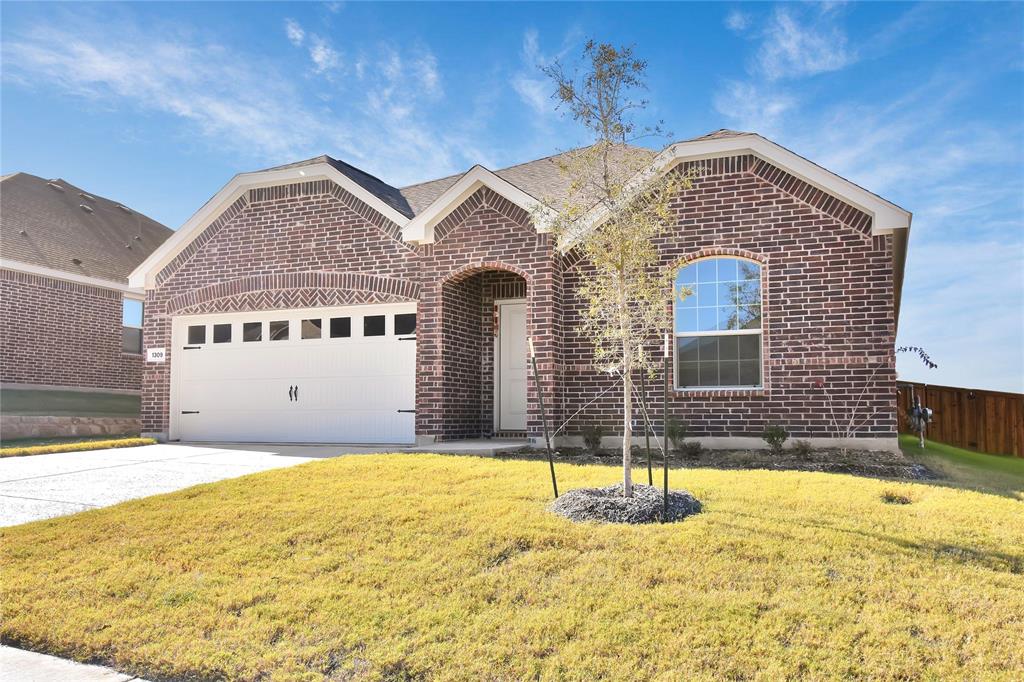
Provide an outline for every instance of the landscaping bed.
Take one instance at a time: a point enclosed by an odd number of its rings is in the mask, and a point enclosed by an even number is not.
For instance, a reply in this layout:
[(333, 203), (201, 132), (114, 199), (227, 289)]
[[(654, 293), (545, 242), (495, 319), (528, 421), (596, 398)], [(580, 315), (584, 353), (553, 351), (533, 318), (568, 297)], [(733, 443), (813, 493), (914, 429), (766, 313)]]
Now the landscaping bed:
[[(155, 680), (794, 679), (1020, 679), (1024, 674), (1024, 650), (1009, 643), (1024, 640), (1024, 529), (1021, 503), (1011, 498), (929, 484), (807, 472), (692, 468), (675, 470), (673, 481), (701, 500), (702, 511), (677, 524), (575, 524), (550, 512), (551, 487), (547, 463), (421, 454), (347, 456), (201, 486), (70, 516), (0, 530), (0, 641), (30, 649), (111, 665), (122, 671)], [(614, 485), (620, 477), (617, 467), (556, 465), (560, 491)]]
[[(775, 454), (766, 449), (724, 450), (703, 449), (697, 454), (688, 456), (675, 450), (669, 453), (669, 468), (762, 469), (784, 471), (810, 471), (913, 480), (933, 480), (939, 478), (938, 474), (923, 464), (907, 458), (904, 454), (885, 451), (851, 450), (824, 448), (802, 455), (791, 449)], [(555, 453), (555, 461), (574, 464), (596, 464), (621, 466), (622, 457), (621, 450), (611, 449), (593, 452), (578, 448), (559, 447)], [(547, 460), (547, 451), (541, 448), (525, 448), (514, 453), (502, 453), (499, 457), (509, 459)], [(645, 448), (633, 447), (633, 464), (646, 466), (647, 456)], [(652, 443), (651, 454), (654, 468), (663, 467), (663, 457), (660, 449)]]

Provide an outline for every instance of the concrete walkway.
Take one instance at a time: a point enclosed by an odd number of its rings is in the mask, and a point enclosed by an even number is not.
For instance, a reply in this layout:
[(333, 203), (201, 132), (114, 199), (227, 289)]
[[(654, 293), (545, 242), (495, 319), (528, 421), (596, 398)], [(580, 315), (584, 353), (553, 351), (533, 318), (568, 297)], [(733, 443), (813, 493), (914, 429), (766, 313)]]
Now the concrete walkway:
[(0, 528), (112, 505), (128, 500), (174, 491), (195, 485), (298, 464), (312, 460), (308, 457), (279, 455), (275, 453), (177, 445), (160, 444), (140, 447), (4, 458), (0, 460)]
[(80, 682), (148, 682), (142, 678), (120, 673), (104, 666), (88, 665), (51, 656), (0, 645), (0, 680), (15, 682), (53, 682), (57, 681)]

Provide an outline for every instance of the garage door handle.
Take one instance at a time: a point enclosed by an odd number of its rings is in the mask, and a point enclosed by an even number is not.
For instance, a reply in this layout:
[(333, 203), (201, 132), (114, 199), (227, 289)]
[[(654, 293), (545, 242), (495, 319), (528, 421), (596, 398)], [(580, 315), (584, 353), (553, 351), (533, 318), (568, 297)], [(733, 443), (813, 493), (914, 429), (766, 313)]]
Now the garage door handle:
[(414, 409), (400, 409), (396, 411), (399, 413), (414, 413), (417, 411)]
[(294, 386), (289, 386), (289, 400), (292, 401), (294, 400)]
[(296, 385), (294, 389), (294, 398), (297, 403), (299, 399), (299, 387)]

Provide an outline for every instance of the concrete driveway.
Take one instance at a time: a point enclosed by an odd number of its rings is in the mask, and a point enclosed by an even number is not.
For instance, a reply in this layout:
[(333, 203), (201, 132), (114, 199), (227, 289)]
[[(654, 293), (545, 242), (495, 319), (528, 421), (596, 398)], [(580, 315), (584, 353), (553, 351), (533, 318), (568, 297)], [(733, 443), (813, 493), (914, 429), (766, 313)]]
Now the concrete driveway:
[[(248, 451), (232, 446), (220, 447), (216, 446), (160, 444), (140, 447), (5, 458), (0, 459), (0, 526), (8, 526), (112, 505), (128, 500), (177, 490), (195, 485), (298, 464), (311, 461), (313, 457), (301, 456), (292, 450), (285, 454), (269, 451)], [(314, 457), (323, 454), (310, 452)]]

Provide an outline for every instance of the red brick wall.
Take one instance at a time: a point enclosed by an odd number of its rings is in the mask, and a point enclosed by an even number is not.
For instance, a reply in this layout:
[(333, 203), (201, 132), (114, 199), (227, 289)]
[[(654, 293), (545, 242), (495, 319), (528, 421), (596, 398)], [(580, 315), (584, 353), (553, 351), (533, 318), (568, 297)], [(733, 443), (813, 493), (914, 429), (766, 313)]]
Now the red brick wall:
[(122, 353), (122, 294), (118, 292), (9, 270), (0, 271), (0, 382), (108, 389), (140, 390), (141, 355)]
[[(332, 182), (318, 181), (253, 191), (240, 199), (157, 277), (159, 287), (148, 295), (145, 345), (170, 347), (170, 319), (174, 314), (418, 300), (416, 434), (444, 439), (487, 434), (493, 426), (493, 322), (487, 319), (495, 298), (513, 281), (528, 300), (527, 329), (536, 346), (542, 383), (555, 422), (608, 386), (609, 379), (591, 369), (591, 349), (576, 333), (581, 302), (573, 293), (579, 276), (555, 251), (551, 235), (535, 233), (525, 212), (488, 189), (480, 189), (435, 228), (435, 243), (416, 248), (401, 243), (399, 230)], [(869, 217), (761, 161), (743, 156), (704, 162), (706, 173), (674, 203), (678, 226), (659, 242), (664, 267), (698, 256), (742, 252), (763, 262), (765, 388), (759, 391), (673, 393), (671, 413), (689, 420), (694, 435), (758, 435), (767, 421), (785, 422), (796, 436), (835, 436), (817, 381), (821, 378), (831, 390), (836, 412), (843, 413), (863, 395), (869, 419), (859, 435), (890, 436), (895, 433), (895, 374), (892, 350), (894, 331), (891, 239), (871, 236)], [(167, 431), (170, 362), (145, 367), (143, 409), (144, 431)], [(587, 409), (569, 434), (585, 421), (601, 420), (614, 432), (618, 427), (616, 392)], [(530, 381), (528, 432), (541, 433), (536, 388)]]
[[(890, 437), (896, 434), (892, 245), (890, 237), (870, 237), (870, 218), (783, 174), (774, 179), (812, 202), (830, 201), (828, 214), (764, 179), (773, 172), (751, 157), (736, 157), (709, 162), (704, 175), (672, 204), (678, 227), (659, 240), (662, 267), (671, 267), (696, 257), (742, 253), (762, 261), (764, 390), (671, 392), (670, 415), (687, 420), (694, 436), (759, 436), (767, 421), (785, 424), (794, 437), (836, 437), (823, 391), (814, 385), (820, 378), (828, 386), (837, 418), (845, 424), (854, 410), (867, 419), (858, 436)], [(567, 409), (582, 404), (610, 382), (589, 368), (591, 347), (575, 333), (582, 301), (571, 294), (579, 280), (579, 272), (571, 267), (566, 275), (564, 398)], [(570, 433), (576, 433), (583, 423), (599, 422), (620, 433), (621, 400), (614, 391), (581, 414)], [(660, 406), (663, 377), (660, 372), (649, 393)], [(662, 340), (653, 338), (650, 346), (660, 354)]]

